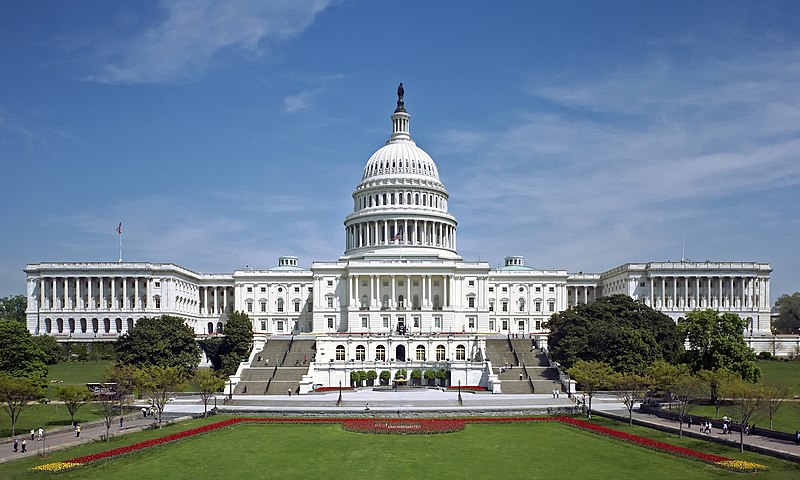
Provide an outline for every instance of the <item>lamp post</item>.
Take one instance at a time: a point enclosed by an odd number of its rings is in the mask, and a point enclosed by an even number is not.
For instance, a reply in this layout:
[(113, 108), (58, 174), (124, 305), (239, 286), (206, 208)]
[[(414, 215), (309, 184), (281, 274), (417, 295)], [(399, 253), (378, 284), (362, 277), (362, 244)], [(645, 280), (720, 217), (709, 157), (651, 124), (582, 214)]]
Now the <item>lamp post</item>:
[(338, 406), (341, 404), (342, 400), (342, 383), (340, 379), (339, 384), (339, 395), (336, 404)]
[(461, 380), (459, 380), (458, 383), (458, 402), (459, 406), (463, 405), (463, 402), (461, 392)]
[(232, 380), (229, 379), (229, 395), (228, 397), (230, 401), (232, 398), (233, 391)]

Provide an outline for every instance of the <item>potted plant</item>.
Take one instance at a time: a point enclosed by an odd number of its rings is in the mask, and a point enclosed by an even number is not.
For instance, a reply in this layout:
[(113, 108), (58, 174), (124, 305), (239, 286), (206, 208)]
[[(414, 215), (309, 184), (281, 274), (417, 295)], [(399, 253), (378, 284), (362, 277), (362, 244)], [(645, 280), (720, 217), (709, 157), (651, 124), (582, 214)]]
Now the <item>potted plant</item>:
[(421, 369), (413, 369), (411, 373), (411, 377), (413, 385), (418, 386), (422, 385), (421, 384), (422, 373)]
[(430, 386), (434, 386), (435, 384), (435, 371), (430, 369), (429, 369), (424, 372), (424, 377), (427, 381), (427, 385)]
[(378, 375), (376, 371), (374, 370), (370, 370), (366, 372), (366, 376), (367, 386), (374, 386), (375, 382), (375, 379), (377, 379)]
[(381, 385), (388, 385), (391, 378), (391, 374), (389, 370), (383, 370), (380, 374), (379, 376)]
[(439, 385), (443, 387), (446, 387), (447, 371), (443, 369), (438, 369), (435, 373), (435, 378), (439, 380)]

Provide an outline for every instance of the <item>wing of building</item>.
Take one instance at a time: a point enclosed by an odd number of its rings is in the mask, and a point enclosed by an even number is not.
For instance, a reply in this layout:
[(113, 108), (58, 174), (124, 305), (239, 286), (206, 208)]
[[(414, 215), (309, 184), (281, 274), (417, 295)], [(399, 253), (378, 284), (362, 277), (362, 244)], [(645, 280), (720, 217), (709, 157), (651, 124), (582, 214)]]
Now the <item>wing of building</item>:
[(465, 261), (457, 253), (457, 220), (448, 210), (449, 196), (433, 159), (415, 143), (410, 134), (410, 119), (401, 96), (392, 117), (390, 139), (369, 158), (353, 194), (353, 210), (344, 220), (345, 251), (337, 261), (312, 263), (310, 268), (301, 267), (296, 256), (280, 257), (275, 268), (239, 270), (220, 274), (198, 273), (174, 264), (139, 262), (56, 262), (27, 264), (28, 329), (35, 335), (52, 335), (61, 340), (89, 341), (114, 339), (126, 333), (141, 317), (167, 314), (183, 317), (199, 336), (220, 334), (229, 313), (242, 310), (252, 318), (258, 348), (279, 336), (313, 336), (316, 344), (300, 391), (347, 380), (347, 366), (356, 363), (364, 368), (390, 368), (394, 375), (399, 369), (445, 367), (465, 385), (481, 385), (495, 391), (493, 373), (486, 359), (486, 340), (496, 337), (523, 336), (538, 347), (546, 344), (546, 321), (552, 314), (605, 295), (624, 293), (661, 311), (676, 320), (695, 308), (713, 308), (738, 314), (747, 320), (749, 336), (770, 335), (770, 264), (754, 262), (669, 262), (627, 263), (602, 273), (569, 273), (565, 270), (541, 270), (526, 265), (523, 256), (506, 256), (503, 267), (493, 268), (486, 262)]

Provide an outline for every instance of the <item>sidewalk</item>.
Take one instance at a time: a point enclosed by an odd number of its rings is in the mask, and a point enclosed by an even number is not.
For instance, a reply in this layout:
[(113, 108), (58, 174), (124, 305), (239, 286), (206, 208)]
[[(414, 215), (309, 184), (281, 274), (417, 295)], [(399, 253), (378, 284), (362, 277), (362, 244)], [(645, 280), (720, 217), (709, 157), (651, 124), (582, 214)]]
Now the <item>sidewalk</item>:
[[(72, 427), (62, 427), (45, 433), (44, 441), (30, 440), (29, 431), (19, 431), (16, 438), (20, 441), (19, 452), (13, 452), (13, 438), (4, 438), (0, 444), (0, 463), (7, 462), (36, 455), (45, 455), (50, 452), (92, 442), (100, 439), (107, 434), (104, 421), (96, 421), (94, 422), (81, 424), (81, 432), (80, 437), (76, 437), (76, 433)], [(123, 427), (119, 428), (119, 419), (115, 418), (114, 422), (109, 430), (110, 435), (115, 436), (140, 431), (153, 424), (153, 417), (142, 418), (141, 414), (135, 415), (131, 413), (124, 417)], [(21, 443), (24, 438), (27, 442), (27, 453), (21, 453)]]
[[(744, 441), (745, 449), (795, 462), (800, 463), (800, 446), (788, 441), (757, 435), (744, 435)], [(699, 432), (699, 425), (695, 423), (690, 430), (684, 424), (683, 435), (726, 445), (738, 449), (740, 437), (738, 432), (723, 434), (721, 430), (713, 427), (711, 433), (705, 434)], [(679, 422), (644, 413), (640, 413), (634, 410), (633, 415), (634, 424), (671, 432), (677, 434), (680, 427)], [(628, 411), (624, 409), (605, 409), (601, 408), (592, 409), (595, 414), (626, 422), (628, 421)]]

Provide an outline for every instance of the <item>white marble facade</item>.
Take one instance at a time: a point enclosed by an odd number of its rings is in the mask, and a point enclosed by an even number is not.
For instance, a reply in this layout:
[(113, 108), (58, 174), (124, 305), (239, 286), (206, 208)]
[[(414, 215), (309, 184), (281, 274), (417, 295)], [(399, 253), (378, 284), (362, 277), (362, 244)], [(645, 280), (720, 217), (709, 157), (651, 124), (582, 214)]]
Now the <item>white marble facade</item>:
[[(694, 309), (709, 307), (736, 313), (748, 320), (748, 333), (758, 336), (770, 334), (770, 264), (753, 262), (658, 262), (625, 264), (602, 273), (569, 273), (565, 270), (541, 270), (527, 266), (521, 256), (508, 256), (502, 267), (493, 268), (486, 262), (465, 261), (457, 254), (457, 220), (448, 210), (448, 193), (440, 179), (435, 162), (410, 138), (410, 119), (401, 97), (393, 114), (391, 138), (368, 161), (353, 194), (353, 210), (344, 220), (345, 252), (338, 260), (301, 267), (296, 257), (281, 257), (276, 267), (220, 274), (198, 273), (174, 264), (139, 262), (52, 262), (27, 264), (28, 327), (31, 332), (76, 340), (113, 339), (125, 333), (141, 317), (167, 314), (182, 316), (198, 336), (216, 334), (234, 309), (249, 314), (256, 336), (311, 334), (325, 340), (343, 336), (383, 336), (400, 332), (420, 339), (420, 345), (427, 345), (425, 337), (466, 336), (473, 339), (459, 343), (469, 350), (480, 344), (480, 336), (492, 334), (523, 334), (545, 340), (547, 319), (555, 313), (609, 294), (624, 293), (677, 319)], [(455, 343), (446, 341), (446, 358), (456, 358)], [(426, 356), (436, 357), (436, 346), (426, 346)], [(355, 351), (344, 354), (355, 359)]]

